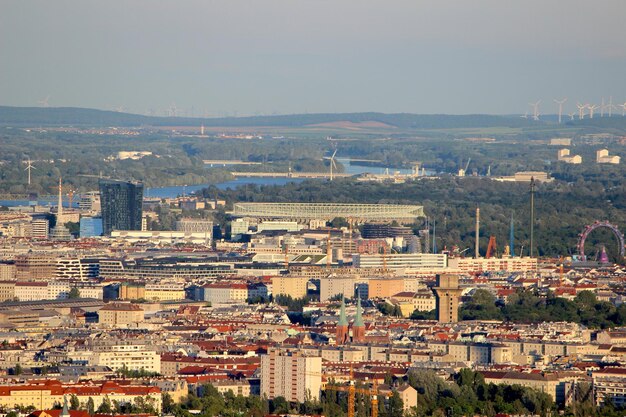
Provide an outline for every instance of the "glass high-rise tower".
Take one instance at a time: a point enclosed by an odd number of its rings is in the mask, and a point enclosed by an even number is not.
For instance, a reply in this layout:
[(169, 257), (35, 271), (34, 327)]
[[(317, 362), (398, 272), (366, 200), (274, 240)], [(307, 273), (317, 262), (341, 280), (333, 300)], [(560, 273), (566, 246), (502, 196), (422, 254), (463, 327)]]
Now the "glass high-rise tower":
[(104, 235), (110, 235), (111, 231), (116, 230), (141, 230), (142, 224), (143, 183), (137, 182), (102, 179), (99, 182), (102, 218), (102, 226)]

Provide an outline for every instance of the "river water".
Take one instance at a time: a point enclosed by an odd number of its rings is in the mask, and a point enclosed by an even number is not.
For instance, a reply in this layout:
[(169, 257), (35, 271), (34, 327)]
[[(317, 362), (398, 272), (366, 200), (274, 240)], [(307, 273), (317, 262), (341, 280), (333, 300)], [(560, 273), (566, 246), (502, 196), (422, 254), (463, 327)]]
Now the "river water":
[[(215, 184), (219, 189), (235, 188), (244, 185), (284, 185), (288, 183), (299, 182), (304, 181), (304, 178), (288, 178), (260, 177), (246, 178), (242, 177), (231, 181)], [(413, 170), (399, 168), (379, 166), (369, 166), (352, 164), (349, 158), (337, 158), (337, 161), (341, 163), (344, 167), (344, 172), (353, 175), (358, 175), (367, 173), (380, 175), (384, 174), (388, 171), (391, 175), (397, 172), (403, 175), (411, 174)], [(144, 193), (145, 197), (162, 198), (174, 198), (179, 196), (192, 194), (204, 188), (208, 187), (213, 184), (198, 184), (196, 185), (163, 187), (153, 188), (145, 188)], [(29, 205), (29, 201), (5, 200), (0, 200), (0, 206), (5, 206), (9, 207), (18, 206)], [(56, 199), (47, 201), (41, 200), (36, 203), (39, 205), (49, 205), (56, 206)], [(434, 175), (434, 172), (426, 170), (426, 175)], [(77, 201), (72, 205), (77, 207)]]

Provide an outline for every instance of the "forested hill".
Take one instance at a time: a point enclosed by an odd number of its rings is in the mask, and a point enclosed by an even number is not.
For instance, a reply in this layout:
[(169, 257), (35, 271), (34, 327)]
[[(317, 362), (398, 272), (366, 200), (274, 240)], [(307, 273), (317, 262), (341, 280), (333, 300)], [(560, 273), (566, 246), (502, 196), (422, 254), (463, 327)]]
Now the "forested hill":
[(80, 108), (63, 107), (53, 108), (0, 106), (0, 125), (25, 126), (48, 126), (63, 125), (86, 126), (122, 126), (126, 127), (141, 126), (198, 126), (202, 124), (208, 127), (300, 127), (324, 124), (345, 122), (350, 123), (375, 123), (394, 128), (411, 129), (465, 128), (498, 127), (522, 127), (531, 126), (537, 123), (514, 116), (472, 115), (421, 115), (405, 113), (394, 114), (374, 113), (307, 114), (245, 117), (210, 118), (154, 117), (110, 111)]

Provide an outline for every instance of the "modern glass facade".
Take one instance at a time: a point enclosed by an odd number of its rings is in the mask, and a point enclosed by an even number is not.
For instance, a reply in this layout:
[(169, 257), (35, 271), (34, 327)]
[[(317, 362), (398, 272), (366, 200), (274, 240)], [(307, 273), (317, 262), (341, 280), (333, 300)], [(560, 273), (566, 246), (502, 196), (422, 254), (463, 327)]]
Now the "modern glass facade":
[(141, 230), (142, 218), (143, 184), (139, 182), (133, 182), (113, 180), (100, 180), (99, 182), (101, 205), (103, 233), (108, 236), (114, 230)]
[(98, 217), (82, 217), (80, 220), (80, 237), (90, 237), (101, 236), (103, 233), (102, 218)]

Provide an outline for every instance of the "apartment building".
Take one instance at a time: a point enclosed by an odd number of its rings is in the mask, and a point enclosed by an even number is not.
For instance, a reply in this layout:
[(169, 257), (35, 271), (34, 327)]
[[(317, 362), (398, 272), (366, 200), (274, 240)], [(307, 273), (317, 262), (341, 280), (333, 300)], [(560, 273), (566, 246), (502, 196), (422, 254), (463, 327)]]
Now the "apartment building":
[(246, 283), (230, 282), (218, 282), (216, 283), (210, 284), (203, 286), (204, 294), (204, 300), (211, 303), (211, 305), (215, 305), (246, 302), (248, 298), (248, 286)]
[(17, 300), (22, 301), (34, 301), (45, 300), (49, 299), (48, 284), (47, 282), (35, 281), (29, 282), (15, 282), (15, 292), (14, 296)]
[(5, 301), (11, 301), (15, 299), (15, 287), (16, 281), (8, 281), (4, 280), (0, 282), (0, 302)]
[(15, 257), (15, 263), (17, 271), (16, 276), (18, 280), (46, 280), (54, 278), (56, 271), (56, 256), (37, 254), (30, 254), (26, 255), (19, 255)]
[(307, 356), (297, 349), (282, 348), (271, 348), (266, 355), (261, 356), (261, 395), (271, 399), (282, 396), (288, 401), (295, 402), (303, 402), (308, 399), (315, 400), (320, 398), (322, 367), (322, 358), (318, 356)]
[(125, 327), (133, 323), (139, 323), (144, 321), (144, 312), (140, 305), (128, 303), (109, 303), (103, 307), (98, 311), (99, 323), (113, 327)]
[(99, 261), (94, 259), (90, 259), (71, 257), (63, 257), (56, 260), (56, 267), (55, 276), (57, 279), (86, 280), (97, 278), (99, 273)]
[(131, 370), (144, 370), (147, 372), (161, 373), (160, 359), (160, 355), (155, 351), (155, 347), (150, 347), (145, 343), (134, 341), (112, 340), (114, 341), (99, 341), (92, 346), (93, 353), (90, 361), (92, 365), (107, 366), (115, 370), (125, 368)]
[(353, 254), (353, 265), (357, 268), (377, 268), (400, 269), (416, 269), (441, 270), (447, 267), (447, 254), (423, 254), (417, 253), (415, 254)]
[(134, 404), (136, 397), (142, 397), (152, 403), (157, 411), (161, 411), (161, 389), (156, 386), (128, 385), (121, 385), (113, 381), (109, 381), (98, 383), (64, 384), (56, 380), (38, 380), (20, 384), (12, 384), (0, 385), (0, 406), (8, 409), (16, 406), (31, 407), (40, 410), (47, 410), (52, 409), (58, 404), (63, 404), (65, 396), (76, 395), (80, 403), (85, 407), (90, 398), (93, 400), (95, 408), (99, 407), (106, 399), (122, 404)]
[(144, 299), (151, 301), (176, 301), (185, 299), (185, 290), (183, 282), (159, 282), (157, 283), (146, 283), (144, 289)]
[(283, 295), (290, 296), (294, 299), (301, 298), (307, 295), (307, 288), (310, 277), (293, 276), (271, 276), (272, 293), (274, 296), (279, 295)]
[(436, 309), (436, 298), (432, 291), (428, 289), (425, 289), (417, 292), (401, 292), (393, 295), (388, 301), (390, 304), (399, 306), (402, 313), (403, 317), (408, 317), (415, 311), (431, 311)]
[(17, 269), (14, 263), (6, 262), (0, 262), (0, 279), (1, 281), (10, 280), (14, 280), (16, 279)]
[(597, 406), (602, 406), (608, 399), (617, 407), (622, 407), (626, 405), (626, 368), (609, 367), (596, 371), (592, 373), (593, 381), (594, 397)]

